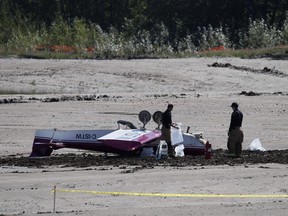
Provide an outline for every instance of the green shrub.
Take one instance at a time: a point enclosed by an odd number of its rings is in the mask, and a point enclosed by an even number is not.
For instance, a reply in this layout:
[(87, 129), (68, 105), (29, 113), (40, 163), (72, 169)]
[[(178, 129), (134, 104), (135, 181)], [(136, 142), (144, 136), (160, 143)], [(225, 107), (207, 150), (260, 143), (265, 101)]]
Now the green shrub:
[(181, 40), (177, 43), (177, 41), (174, 43), (177, 44), (177, 51), (179, 54), (183, 53), (181, 54), (188, 54), (195, 53), (195, 52), (197, 49), (193, 41), (193, 36), (189, 34), (185, 37), (185, 38)]
[(283, 44), (286, 44), (287, 46), (288, 42), (288, 11), (286, 14), (286, 18), (283, 25), (283, 31), (282, 29), (283, 35)]
[[(214, 47), (223, 46), (227, 48), (235, 47), (244, 48), (268, 48), (288, 44), (288, 13), (282, 27), (278, 29), (272, 26), (268, 26), (263, 19), (253, 21), (251, 20), (247, 31), (241, 30), (239, 34), (239, 44), (232, 43), (229, 39), (230, 31), (222, 27), (214, 28), (210, 25), (207, 27), (199, 27), (197, 32), (193, 34), (188, 33), (181, 38), (177, 35), (177, 39), (173, 38), (167, 27), (162, 23), (154, 25), (149, 31), (146, 29), (140, 29), (134, 26), (127, 19), (122, 31), (112, 27), (104, 32), (98, 24), (88, 23), (85, 20), (77, 18), (68, 23), (60, 16), (48, 27), (44, 25), (36, 27), (33, 23), (27, 19), (23, 19), (12, 24), (10, 26), (4, 23), (0, 23), (0, 29), (4, 30), (0, 34), (0, 52), (4, 55), (6, 53), (47, 58), (127, 58), (150, 57), (172, 57), (191, 56), (195, 55), (196, 50), (207, 50)], [(52, 53), (47, 50), (35, 53), (34, 48), (38, 45), (65, 45), (75, 47), (77, 52), (69, 53)], [(93, 53), (87, 53), (84, 48), (94, 48)], [(220, 55), (227, 55), (228, 52), (224, 52)], [(232, 52), (237, 54), (244, 55), (236, 52)], [(9, 37), (6, 36), (9, 31)], [(173, 35), (178, 33), (174, 31)]]
[(282, 32), (274, 27), (270, 27), (265, 23), (264, 19), (259, 19), (261, 20), (250, 21), (249, 27), (247, 33), (241, 33), (240, 39), (241, 38), (240, 44), (242, 48), (256, 48), (273, 47), (279, 45), (281, 45), (283, 36), (282, 37)]
[(214, 28), (210, 25), (209, 24), (208, 28), (204, 27), (200, 28), (200, 26), (198, 29), (200, 33), (200, 38), (198, 41), (199, 46), (198, 49), (202, 50), (206, 50), (213, 47), (216, 47), (220, 46), (229, 47), (231, 46), (230, 41), (228, 37), (225, 33), (223, 27), (220, 26), (219, 28)]
[(73, 33), (72, 29), (68, 24), (68, 23), (64, 21), (62, 17), (58, 17), (52, 24), (48, 31), (49, 31), (49, 39), (48, 43), (51, 45), (72, 45), (72, 38)]

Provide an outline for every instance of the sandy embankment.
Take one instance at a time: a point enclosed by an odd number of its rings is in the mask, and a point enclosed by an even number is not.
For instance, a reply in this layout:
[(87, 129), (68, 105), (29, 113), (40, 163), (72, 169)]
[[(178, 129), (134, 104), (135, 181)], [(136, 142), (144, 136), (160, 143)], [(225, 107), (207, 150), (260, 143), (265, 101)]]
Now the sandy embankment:
[[(203, 131), (205, 137), (210, 140), (214, 148), (226, 148), (227, 131), (231, 112), (230, 104), (234, 101), (238, 101), (244, 114), (243, 130), (245, 134), (244, 149), (255, 137), (260, 139), (265, 149), (287, 149), (287, 134), (288, 88), (287, 83), (288, 61), (261, 59), (248, 60), (232, 58), (195, 58), (190, 59), (92, 61), (88, 60), (60, 60), (0, 59), (0, 81), (1, 91), (18, 91), (21, 96), (4, 95), (0, 98), (20, 98), (24, 100), (34, 97), (38, 98), (57, 97), (61, 94), (92, 94), (109, 96), (93, 101), (71, 101), (48, 103), (33, 100), (28, 103), (17, 103), (1, 104), (1, 119), (0, 130), (1, 156), (16, 154), (23, 156), (29, 155), (35, 130), (41, 128), (75, 129), (108, 128), (116, 128), (116, 120), (123, 119), (140, 125), (136, 114), (144, 108), (152, 113), (158, 110), (165, 110), (167, 103), (174, 103), (173, 119), (183, 123), (183, 131), (190, 125), (192, 131)], [(287, 199), (273, 197), (269, 195), (287, 194), (287, 164), (256, 164), (243, 166), (189, 167), (158, 167), (151, 169), (145, 169), (130, 173), (122, 172), (125, 167), (93, 167), (89, 169), (52, 167), (30, 168), (2, 166), (0, 183), (0, 214), (8, 215), (15, 214), (34, 215), (41, 213), (49, 215), (52, 210), (52, 197), (49, 193), (55, 184), (59, 188), (104, 191), (182, 194), (266, 194), (267, 198), (223, 198), (200, 197), (188, 198), (172, 197), (118, 196), (77, 193), (59, 193), (57, 200), (57, 210), (62, 212), (57, 215), (156, 215), (206, 215), (210, 214), (215, 215), (285, 215), (287, 211)], [(216, 68), (207, 66), (215, 62), (224, 63), (261, 70), (265, 67), (282, 72), (287, 76), (281, 76), (270, 74), (262, 74), (230, 68)], [(238, 95), (243, 91), (260, 93), (259, 97)], [(45, 93), (37, 95), (22, 95), (26, 92)], [(155, 124), (151, 122), (146, 126), (154, 128)], [(70, 152), (62, 149), (59, 153)]]

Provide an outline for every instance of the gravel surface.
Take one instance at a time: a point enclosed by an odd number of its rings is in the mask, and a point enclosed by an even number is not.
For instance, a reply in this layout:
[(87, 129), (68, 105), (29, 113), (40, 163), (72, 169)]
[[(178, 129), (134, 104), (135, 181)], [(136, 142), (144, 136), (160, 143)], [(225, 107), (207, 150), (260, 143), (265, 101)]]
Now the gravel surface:
[[(46, 60), (7, 58), (0, 58), (0, 65), (0, 146), (0, 215), (51, 215), (64, 216), (81, 215), (85, 216), (104, 215), (146, 216), (157, 215), (213, 215), (254, 216), (287, 215), (288, 162), (288, 114), (288, 61), (267, 59), (209, 58), (120, 60)], [(111, 155), (104, 157), (102, 153), (65, 149), (55, 150), (49, 158), (29, 158), (36, 129), (58, 129), (62, 130), (83, 129), (116, 129), (118, 120), (130, 121), (138, 127), (142, 126), (138, 119), (138, 113), (144, 109), (153, 114), (156, 110), (164, 111), (169, 103), (174, 103), (173, 116), (174, 122), (181, 123), (183, 132), (190, 126), (190, 132), (203, 132), (203, 136), (212, 144), (213, 152), (212, 159), (206, 160), (204, 156), (189, 156), (157, 160), (153, 157), (142, 158), (136, 157), (122, 157)], [(233, 101), (237, 101), (244, 116), (242, 128), (244, 132), (243, 153), (241, 158), (229, 157), (226, 150), (228, 129), (232, 110), (230, 106)], [(252, 152), (247, 150), (250, 143), (257, 137), (261, 142), (264, 152)], [(50, 192), (55, 186), (68, 192), (57, 192), (56, 201), (56, 213), (53, 213), (53, 197)], [(136, 193), (138, 196), (118, 195), (109, 195), (104, 192)], [(150, 121), (146, 127), (153, 130), (157, 125)], [(151, 196), (143, 196), (138, 193), (147, 193)], [(185, 198), (185, 194), (196, 195)], [(240, 195), (248, 195), (245, 199)], [(93, 194), (97, 191), (103, 194)]]

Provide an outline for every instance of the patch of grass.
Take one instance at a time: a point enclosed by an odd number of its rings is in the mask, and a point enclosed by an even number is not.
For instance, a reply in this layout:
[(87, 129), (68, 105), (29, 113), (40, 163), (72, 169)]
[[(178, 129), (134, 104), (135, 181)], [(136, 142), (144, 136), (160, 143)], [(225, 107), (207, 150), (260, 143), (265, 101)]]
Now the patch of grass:
[(213, 56), (222, 57), (230, 57), (249, 58), (263, 58), (268, 57), (278, 59), (287, 59), (288, 57), (288, 46), (284, 46), (280, 47), (269, 48), (249, 49), (238, 49), (234, 50), (232, 49), (228, 49), (220, 51), (202, 51), (198, 53), (199, 57), (215, 57)]
[(126, 55), (116, 56), (118, 55), (110, 56), (100, 56), (96, 53), (77, 52), (71, 53), (60, 52), (42, 51), (14, 51), (14, 52), (4, 49), (0, 47), (0, 57), (6, 57), (13, 56), (21, 58), (47, 59), (144, 59), (167, 58), (178, 58), (201, 57), (227, 57), (250, 58), (263, 58), (267, 57), (275, 59), (288, 59), (288, 45), (284, 46), (280, 46), (268, 48), (248, 49), (228, 49), (216, 51), (205, 50), (196, 52), (197, 51), (189, 52), (177, 52), (163, 53), (140, 55)]
[[(70, 53), (58, 52), (42, 51), (39, 51), (35, 52), (23, 52), (18, 54), (19, 57), (21, 58), (25, 58), (42, 59), (95, 59), (95, 57), (93, 54), (87, 53)], [(1, 51), (0, 54), (1, 56)]]

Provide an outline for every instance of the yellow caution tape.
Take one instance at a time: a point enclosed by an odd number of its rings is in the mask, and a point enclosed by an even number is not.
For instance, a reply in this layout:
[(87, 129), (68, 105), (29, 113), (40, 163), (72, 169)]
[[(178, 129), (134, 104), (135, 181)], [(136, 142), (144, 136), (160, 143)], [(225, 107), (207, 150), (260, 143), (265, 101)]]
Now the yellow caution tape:
[(54, 190), (53, 188), (52, 193), (59, 192), (80, 193), (86, 193), (102, 195), (111, 195), (118, 196), (122, 195), (127, 196), (140, 196), (169, 197), (182, 197), (201, 198), (288, 198), (288, 194), (174, 194), (154, 193), (147, 193), (127, 192), (112, 192), (98, 191), (82, 190), (78, 190), (58, 189)]

